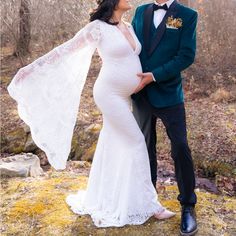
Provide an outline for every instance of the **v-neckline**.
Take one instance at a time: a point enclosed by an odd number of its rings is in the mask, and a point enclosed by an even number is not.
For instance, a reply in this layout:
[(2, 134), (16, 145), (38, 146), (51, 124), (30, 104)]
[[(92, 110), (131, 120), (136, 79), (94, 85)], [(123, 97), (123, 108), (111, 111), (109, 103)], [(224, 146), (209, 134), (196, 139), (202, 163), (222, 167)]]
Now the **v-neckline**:
[(124, 39), (127, 43), (133, 52), (135, 53), (137, 49), (137, 43), (134, 37), (133, 33), (131, 33), (131, 31), (124, 21), (122, 21), (126, 26), (131, 36), (134, 41), (135, 45), (135, 48), (133, 48), (132, 44), (130, 42), (127, 37), (123, 34), (121, 30), (115, 25), (115, 29), (116, 27), (117, 29), (123, 37)]

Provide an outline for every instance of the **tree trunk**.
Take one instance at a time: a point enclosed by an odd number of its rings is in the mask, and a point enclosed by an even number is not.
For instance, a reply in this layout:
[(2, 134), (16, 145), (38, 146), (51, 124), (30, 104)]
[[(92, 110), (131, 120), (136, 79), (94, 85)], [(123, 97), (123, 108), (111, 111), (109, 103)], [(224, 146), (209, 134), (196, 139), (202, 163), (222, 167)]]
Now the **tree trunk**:
[(21, 0), (21, 4), (19, 14), (20, 18), (19, 29), (19, 38), (17, 43), (16, 50), (14, 54), (17, 56), (23, 56), (29, 53), (29, 47), (31, 36), (31, 32), (30, 34), (31, 29), (30, 18), (29, 4), (29, 0)]

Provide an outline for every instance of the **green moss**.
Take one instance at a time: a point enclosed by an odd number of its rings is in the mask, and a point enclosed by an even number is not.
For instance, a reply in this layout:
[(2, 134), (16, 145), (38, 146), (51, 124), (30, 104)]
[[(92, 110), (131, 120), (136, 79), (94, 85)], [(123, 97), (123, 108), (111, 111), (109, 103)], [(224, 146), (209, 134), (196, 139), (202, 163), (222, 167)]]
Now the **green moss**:
[[(23, 182), (23, 180), (17, 180), (9, 183), (4, 195), (5, 201), (10, 200), (10, 196), (15, 198), (10, 207), (6, 206), (5, 213), (6, 224), (13, 225), (20, 221), (19, 227), (15, 225), (15, 231), (12, 227), (12, 233), (18, 233), (23, 224), (26, 229), (33, 217), (38, 223), (38, 224), (51, 229), (51, 230), (61, 228), (61, 231), (66, 226), (72, 224), (76, 217), (70, 210), (65, 202), (66, 195), (71, 191), (76, 191), (80, 188), (85, 188), (88, 179), (84, 176), (72, 178), (62, 173), (56, 176), (50, 176), (46, 179), (40, 178), (37, 180), (29, 177), (27, 182)], [(26, 194), (21, 194), (23, 190)]]
[(231, 176), (235, 175), (235, 168), (232, 164), (223, 162), (224, 161), (216, 160), (208, 160), (210, 159), (206, 157), (204, 158), (199, 154), (194, 153), (193, 156), (195, 167), (199, 169), (203, 170), (204, 175), (207, 177), (215, 177), (215, 176), (217, 173), (221, 175), (227, 176)]
[(85, 153), (82, 157), (82, 160), (87, 161), (92, 161), (94, 153), (96, 149), (97, 142), (94, 142), (92, 145)]
[(20, 153), (24, 151), (25, 144), (27, 139), (27, 135), (23, 128), (19, 128), (17, 129), (16, 129), (7, 133), (3, 139), (4, 141), (4, 145), (0, 148), (2, 148), (2, 152), (12, 153), (16, 154)]
[(71, 151), (70, 154), (69, 159), (77, 160), (81, 160), (81, 156), (83, 155), (84, 151), (84, 150), (79, 143), (79, 141), (77, 140), (79, 140), (77, 135), (74, 135), (72, 139)]
[[(30, 177), (26, 178), (20, 178), (4, 179), (3, 184), (3, 190), (1, 193), (2, 206), (0, 211), (4, 224), (5, 230), (2, 235), (85, 235), (90, 235), (145, 236), (153, 235), (164, 236), (178, 236), (180, 219), (180, 207), (176, 198), (178, 194), (177, 186), (166, 186), (165, 191), (159, 195), (159, 199), (164, 206), (177, 213), (176, 216), (168, 220), (161, 221), (151, 218), (144, 224), (139, 226), (127, 226), (120, 228), (114, 228), (116, 227), (97, 229), (92, 222), (90, 216), (78, 216), (71, 211), (65, 201), (66, 196), (71, 193), (75, 193), (79, 189), (86, 189), (88, 177), (84, 176), (79, 176), (72, 172), (64, 171), (53, 171), (51, 168), (44, 177), (40, 177), (34, 178)], [(199, 235), (203, 236), (232, 235), (235, 216), (232, 212), (236, 210), (236, 199), (231, 197), (222, 196), (200, 191), (196, 191), (198, 199), (198, 203), (196, 208), (199, 226)]]
[(87, 160), (91, 161), (93, 157), (94, 150), (94, 143), (96, 144), (98, 137), (99, 132), (101, 127), (100, 125), (94, 125), (88, 130), (87, 131), (80, 127), (80, 129), (75, 132), (72, 139), (72, 145), (71, 152), (69, 158), (69, 159), (78, 160)]
[(7, 76), (1, 76), (0, 79), (1, 84), (5, 86), (7, 86), (10, 82), (12, 78)]

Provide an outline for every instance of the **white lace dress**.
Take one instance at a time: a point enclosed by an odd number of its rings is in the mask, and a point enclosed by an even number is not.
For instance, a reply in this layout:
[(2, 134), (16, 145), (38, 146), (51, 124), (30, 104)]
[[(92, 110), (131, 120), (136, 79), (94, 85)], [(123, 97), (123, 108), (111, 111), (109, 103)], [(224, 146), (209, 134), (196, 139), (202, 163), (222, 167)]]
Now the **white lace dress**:
[(92, 56), (96, 48), (102, 60), (102, 66), (93, 90), (94, 99), (103, 116), (103, 126), (99, 136), (86, 190), (80, 190), (74, 194), (68, 194), (65, 200), (74, 212), (78, 214), (89, 214), (97, 227), (123, 226), (127, 224), (142, 224), (154, 214), (160, 212), (164, 209), (159, 202), (151, 180), (148, 154), (144, 137), (130, 109), (130, 97), (139, 83), (138, 73), (142, 71), (138, 55), (142, 49), (131, 25), (127, 26), (136, 43), (135, 51), (131, 46), (127, 39), (117, 27), (98, 20), (95, 20), (84, 27), (71, 39), (23, 68), (17, 73), (8, 87), (9, 94), (17, 101), (19, 115), (30, 127), (33, 140), (46, 154), (51, 165), (56, 169), (64, 169), (70, 151), (72, 137), (78, 111), (81, 94), (91, 61)]

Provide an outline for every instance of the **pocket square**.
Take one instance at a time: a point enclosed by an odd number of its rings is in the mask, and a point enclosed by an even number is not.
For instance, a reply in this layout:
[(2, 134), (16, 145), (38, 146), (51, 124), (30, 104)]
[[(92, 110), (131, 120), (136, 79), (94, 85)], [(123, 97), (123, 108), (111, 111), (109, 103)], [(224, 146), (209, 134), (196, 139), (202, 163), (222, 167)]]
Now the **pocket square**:
[(179, 28), (172, 26), (171, 26), (167, 24), (166, 23), (166, 28), (172, 29), (176, 29), (177, 30)]

